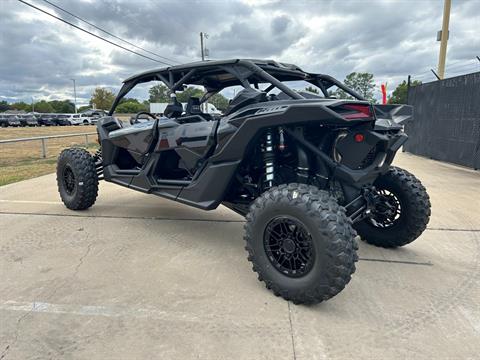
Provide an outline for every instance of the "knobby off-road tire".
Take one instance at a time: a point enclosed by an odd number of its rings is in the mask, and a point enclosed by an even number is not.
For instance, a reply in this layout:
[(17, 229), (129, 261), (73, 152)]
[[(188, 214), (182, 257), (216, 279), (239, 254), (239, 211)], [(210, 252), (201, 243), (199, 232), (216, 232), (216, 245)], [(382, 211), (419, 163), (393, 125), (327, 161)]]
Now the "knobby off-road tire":
[[(356, 252), (358, 248), (355, 239), (356, 233), (346, 215), (344, 208), (338, 205), (337, 201), (327, 193), (313, 186), (294, 183), (271, 188), (254, 201), (246, 218), (245, 231), (246, 249), (249, 255), (247, 259), (253, 263), (253, 271), (258, 272), (258, 279), (265, 282), (267, 288), (272, 290), (274, 294), (297, 304), (309, 304), (321, 302), (335, 296), (346, 286), (355, 270), (355, 263), (358, 259)], [(305, 253), (298, 255), (308, 264), (297, 269), (295, 274), (281, 266), (275, 257), (286, 256), (288, 250), (292, 249), (291, 240), (282, 240), (283, 246), (291, 246), (282, 250), (284, 255), (278, 253), (268, 240), (268, 234), (277, 234), (273, 229), (282, 229), (282, 221), (286, 221), (289, 236), (303, 239), (298, 249), (310, 249), (310, 257)]]
[(355, 224), (355, 228), (363, 240), (373, 245), (386, 248), (392, 248), (406, 245), (417, 239), (423, 232), (426, 228), (430, 218), (431, 210), (430, 200), (425, 188), (421, 183), (414, 175), (403, 169), (396, 167), (391, 167), (386, 173), (382, 175), (375, 181), (374, 185), (378, 191), (385, 190), (394, 195), (398, 200), (400, 204), (400, 216), (388, 227), (378, 227), (372, 220), (367, 219)]
[(98, 179), (95, 167), (95, 162), (93, 157), (89, 152), (84, 149), (78, 148), (71, 148), (62, 151), (57, 162), (57, 184), (61, 199), (67, 208), (74, 210), (84, 210), (92, 206), (95, 202), (98, 192)]

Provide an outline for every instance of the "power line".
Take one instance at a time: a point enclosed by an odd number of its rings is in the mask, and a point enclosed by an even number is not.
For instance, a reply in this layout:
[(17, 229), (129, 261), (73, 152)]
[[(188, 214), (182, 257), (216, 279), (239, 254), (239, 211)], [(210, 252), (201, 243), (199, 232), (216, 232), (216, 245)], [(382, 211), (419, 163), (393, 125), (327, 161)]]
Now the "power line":
[(115, 43), (98, 35), (93, 33), (78, 26), (72, 23), (54, 15), (31, 4), (23, 0), (17, 0), (20, 2), (41, 12), (50, 16), (71, 26), (86, 33), (106, 42), (129, 52), (150, 60), (169, 66), (173, 65), (168, 63), (158, 60), (142, 54)]
[(468, 63), (466, 64), (461, 64), (453, 65), (449, 67), (447, 67), (447, 69), (454, 70), (458, 70), (468, 68), (474, 68), (478, 67), (478, 64), (472, 63)]
[(178, 61), (168, 58), (153, 52), (145, 49), (134, 44), (115, 35), (108, 31), (103, 29), (96, 25), (87, 21), (80, 17), (70, 12), (51, 2), (47, 0), (42, 0), (46, 3), (52, 6), (57, 9), (62, 11), (79, 20), (110, 36), (130, 45), (138, 49), (150, 54), (166, 60), (168, 61), (180, 63)]

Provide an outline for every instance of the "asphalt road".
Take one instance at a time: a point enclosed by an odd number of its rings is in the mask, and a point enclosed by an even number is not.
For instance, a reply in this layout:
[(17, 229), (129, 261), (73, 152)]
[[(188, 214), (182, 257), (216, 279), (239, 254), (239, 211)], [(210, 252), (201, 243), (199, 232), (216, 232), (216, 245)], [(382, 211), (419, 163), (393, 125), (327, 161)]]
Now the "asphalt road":
[(344, 292), (329, 301), (315, 306), (297, 306), (275, 297), (255, 278), (243, 247), (243, 219), (224, 208), (209, 212), (204, 212), (158, 198), (138, 193), (110, 184), (102, 183), (96, 205), (88, 211), (72, 212), (63, 207), (56, 192), (55, 175), (49, 175), (0, 188), (0, 359), (321, 359), (480, 358), (480, 173), (401, 153), (396, 164), (414, 172), (425, 184), (432, 198), (433, 214), (428, 230), (413, 244), (397, 250), (383, 250), (360, 242), (358, 270)]

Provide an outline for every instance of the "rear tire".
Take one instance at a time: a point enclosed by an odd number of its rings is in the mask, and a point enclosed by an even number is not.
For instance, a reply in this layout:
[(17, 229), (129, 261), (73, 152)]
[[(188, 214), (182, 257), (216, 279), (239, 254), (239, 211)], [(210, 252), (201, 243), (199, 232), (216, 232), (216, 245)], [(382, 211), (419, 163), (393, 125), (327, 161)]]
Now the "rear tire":
[(95, 202), (98, 192), (98, 178), (95, 166), (95, 162), (93, 157), (89, 152), (84, 149), (78, 148), (71, 148), (62, 151), (58, 158), (57, 167), (57, 184), (61, 199), (67, 208), (74, 210), (84, 210), (92, 206)]
[(430, 200), (425, 188), (422, 184), (414, 175), (403, 169), (396, 167), (391, 167), (386, 173), (382, 175), (375, 181), (374, 185), (377, 191), (383, 191), (390, 195), (391, 199), (399, 204), (398, 209), (399, 217), (394, 220), (390, 219), (386, 227), (381, 221), (377, 222), (370, 219), (365, 219), (354, 225), (360, 236), (366, 242), (376, 246), (387, 248), (392, 248), (406, 245), (417, 239), (423, 232), (426, 228), (430, 218), (431, 210)]
[(356, 252), (358, 247), (354, 239), (356, 235), (343, 208), (327, 193), (313, 186), (295, 183), (271, 188), (254, 201), (246, 217), (245, 232), (246, 249), (249, 253), (248, 260), (252, 262), (254, 271), (258, 273), (258, 279), (265, 282), (267, 288), (272, 290), (274, 294), (297, 304), (303, 303), (307, 304), (318, 303), (336, 295), (346, 286), (355, 270), (355, 263), (358, 259)]

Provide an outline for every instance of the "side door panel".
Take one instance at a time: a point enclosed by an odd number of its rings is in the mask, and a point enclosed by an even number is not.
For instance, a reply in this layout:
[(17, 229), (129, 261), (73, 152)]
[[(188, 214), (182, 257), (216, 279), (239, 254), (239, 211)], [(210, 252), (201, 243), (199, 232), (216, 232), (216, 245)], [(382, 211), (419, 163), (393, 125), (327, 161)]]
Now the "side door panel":
[(218, 123), (217, 121), (204, 121), (194, 123), (182, 124), (177, 127), (168, 129), (159, 129), (159, 139), (155, 151), (159, 152), (174, 149), (181, 159), (180, 165), (190, 172), (197, 167), (199, 161), (209, 154), (210, 149), (215, 145), (215, 134)]

